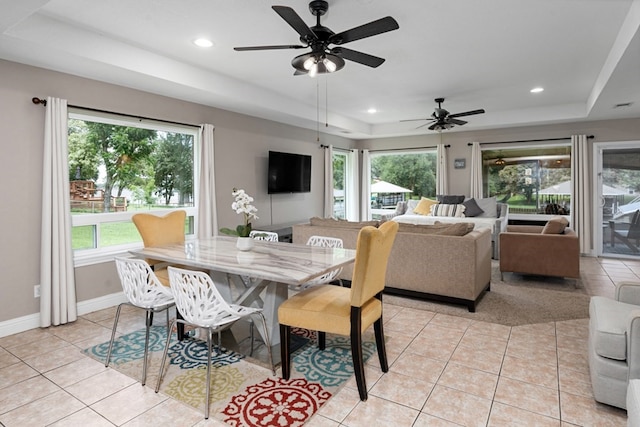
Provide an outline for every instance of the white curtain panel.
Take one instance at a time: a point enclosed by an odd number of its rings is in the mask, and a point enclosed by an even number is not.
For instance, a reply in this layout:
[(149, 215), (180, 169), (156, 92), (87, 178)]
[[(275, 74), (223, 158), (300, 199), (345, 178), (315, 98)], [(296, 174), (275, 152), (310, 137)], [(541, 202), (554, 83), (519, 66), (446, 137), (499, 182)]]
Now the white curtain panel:
[(571, 225), (578, 235), (580, 247), (580, 252), (584, 254), (590, 254), (593, 249), (593, 234), (591, 230), (592, 218), (592, 191), (591, 178), (589, 174), (591, 162), (586, 135), (572, 135), (571, 140), (571, 175), (572, 187), (570, 216), (571, 214)]
[(68, 124), (67, 101), (63, 99), (47, 97), (44, 138), (41, 246), (40, 275), (41, 294), (40, 299), (40, 327), (64, 324), (75, 321), (77, 317), (76, 296), (72, 246), (71, 241), (71, 225), (68, 150)]
[(448, 167), (447, 150), (444, 144), (440, 143), (437, 146), (437, 155), (436, 178), (437, 176), (436, 194), (440, 195), (444, 195), (449, 194), (448, 177)]
[(479, 142), (472, 142), (472, 149), (470, 167), (470, 193), (469, 197), (479, 199), (483, 197), (483, 187), (482, 164), (482, 154), (480, 144)]
[(333, 216), (334, 193), (333, 172), (333, 145), (325, 146), (324, 159), (324, 217), (328, 218)]
[(352, 221), (358, 221), (359, 217), (359, 199), (359, 177), (358, 164), (359, 160), (358, 155), (358, 149), (352, 149), (347, 157), (346, 172), (348, 176), (346, 182), (347, 187), (345, 193), (345, 199), (346, 203), (345, 207), (346, 219)]
[(371, 168), (370, 151), (365, 149), (366, 150), (362, 150), (362, 171), (361, 194), (361, 202), (360, 219), (364, 221), (371, 219), (371, 193), (370, 189), (371, 181)]
[(200, 128), (200, 154), (198, 207), (198, 238), (209, 238), (214, 236), (218, 233), (215, 185), (214, 160), (214, 133), (215, 127), (210, 124), (203, 124)]

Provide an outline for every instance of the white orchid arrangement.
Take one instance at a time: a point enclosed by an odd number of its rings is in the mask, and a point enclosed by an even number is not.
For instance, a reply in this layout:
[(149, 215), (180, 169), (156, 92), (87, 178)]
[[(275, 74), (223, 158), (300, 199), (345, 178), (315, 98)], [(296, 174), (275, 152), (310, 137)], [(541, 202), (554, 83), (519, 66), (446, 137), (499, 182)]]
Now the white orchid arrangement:
[(219, 229), (221, 233), (240, 237), (248, 237), (252, 229), (251, 220), (254, 219), (258, 219), (257, 212), (257, 208), (251, 204), (255, 200), (242, 189), (233, 188), (232, 195), (235, 199), (231, 206), (234, 211), (238, 214), (242, 214), (244, 219), (243, 224), (238, 225), (235, 230), (228, 228)]

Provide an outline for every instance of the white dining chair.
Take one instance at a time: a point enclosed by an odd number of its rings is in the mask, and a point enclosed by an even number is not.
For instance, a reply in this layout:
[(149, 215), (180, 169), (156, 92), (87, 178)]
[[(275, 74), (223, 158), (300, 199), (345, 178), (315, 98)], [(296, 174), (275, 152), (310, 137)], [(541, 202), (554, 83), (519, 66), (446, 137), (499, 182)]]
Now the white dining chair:
[(154, 313), (163, 311), (167, 312), (167, 335), (170, 336), (169, 329), (169, 308), (175, 305), (173, 295), (169, 289), (161, 283), (147, 262), (142, 259), (116, 257), (115, 261), (118, 273), (124, 293), (128, 301), (118, 305), (114, 321), (112, 332), (105, 363), (106, 368), (109, 364), (118, 322), (122, 306), (126, 304), (146, 311), (146, 326), (143, 368), (141, 383), (144, 387), (146, 380), (150, 329)]
[[(183, 319), (177, 318), (172, 322), (172, 326), (177, 322), (207, 330), (207, 354), (205, 412), (205, 419), (209, 418), (209, 411), (212, 347), (212, 336), (215, 331), (220, 337), (220, 332), (230, 327), (237, 321), (243, 318), (249, 318), (254, 315), (260, 317), (264, 332), (265, 341), (273, 375), (275, 376), (275, 369), (271, 352), (271, 347), (266, 320), (263, 314), (262, 309), (227, 303), (219, 292), (210, 276), (203, 272), (170, 267), (169, 272), (170, 288), (174, 296), (176, 307)], [(162, 379), (171, 336), (168, 335), (155, 391), (158, 393)], [(220, 350), (220, 341), (217, 346)]]
[[(342, 271), (342, 268), (337, 268), (320, 276), (310, 280), (299, 286), (298, 289), (303, 289), (320, 284), (327, 284), (337, 279), (342, 287), (342, 282), (340, 278), (336, 279)], [(343, 241), (339, 238), (313, 235), (308, 238), (307, 245), (313, 246), (335, 248), (343, 248)]]
[(277, 242), (279, 241), (279, 237), (278, 233), (274, 232), (257, 230), (252, 230), (250, 233), (249, 237), (250, 237), (256, 240), (261, 240), (266, 241)]

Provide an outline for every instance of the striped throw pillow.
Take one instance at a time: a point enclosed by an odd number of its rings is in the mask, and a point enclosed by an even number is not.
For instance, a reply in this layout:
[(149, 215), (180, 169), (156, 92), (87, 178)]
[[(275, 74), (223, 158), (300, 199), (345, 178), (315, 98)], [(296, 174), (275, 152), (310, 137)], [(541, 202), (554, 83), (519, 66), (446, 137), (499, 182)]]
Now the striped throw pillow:
[(452, 217), (464, 217), (465, 206), (461, 204), (441, 204), (443, 203), (431, 206), (431, 216)]

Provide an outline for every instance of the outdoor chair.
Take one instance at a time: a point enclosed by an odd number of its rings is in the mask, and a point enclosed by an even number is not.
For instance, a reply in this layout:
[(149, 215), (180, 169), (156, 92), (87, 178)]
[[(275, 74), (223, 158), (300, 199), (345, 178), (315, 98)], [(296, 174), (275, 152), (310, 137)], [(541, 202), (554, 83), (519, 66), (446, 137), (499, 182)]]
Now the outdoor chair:
[(614, 246), (616, 238), (624, 243), (635, 253), (640, 252), (638, 246), (640, 243), (640, 210), (636, 210), (627, 229), (619, 229), (620, 224), (613, 221), (609, 221), (609, 225), (611, 230), (611, 245)]

